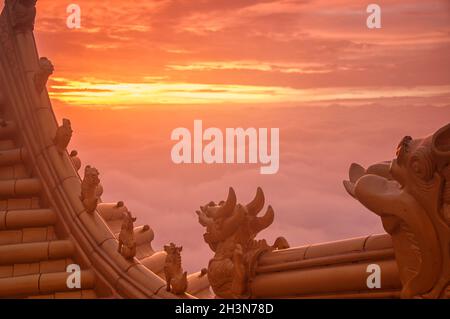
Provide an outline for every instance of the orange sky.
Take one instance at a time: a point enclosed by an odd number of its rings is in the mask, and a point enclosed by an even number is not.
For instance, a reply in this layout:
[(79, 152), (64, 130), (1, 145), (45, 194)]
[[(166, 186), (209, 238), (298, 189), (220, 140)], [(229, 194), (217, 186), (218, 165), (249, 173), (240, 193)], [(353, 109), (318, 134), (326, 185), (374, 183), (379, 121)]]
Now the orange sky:
[[(367, 2), (358, 0), (153, 0), (105, 1), (95, 0), (38, 0), (38, 14), (35, 34), (40, 54), (51, 58), (56, 69), (49, 82), (49, 90), (57, 118), (71, 118), (74, 133), (69, 149), (78, 149), (83, 165), (97, 166), (105, 192), (102, 200), (113, 202), (123, 200), (141, 224), (148, 223), (155, 231), (155, 249), (172, 241), (183, 246), (183, 264), (190, 272), (206, 267), (212, 251), (203, 243), (203, 229), (198, 223), (195, 210), (209, 201), (224, 199), (229, 186), (235, 187), (240, 203), (251, 201), (257, 186), (263, 186), (268, 203), (275, 207), (275, 223), (260, 236), (271, 241), (282, 234), (294, 246), (383, 232), (380, 220), (348, 195), (342, 186), (350, 163), (357, 162), (366, 165), (395, 157), (395, 147), (404, 135), (417, 137), (432, 133), (450, 120), (450, 6), (448, 0), (375, 0), (382, 8), (382, 30), (368, 30), (365, 24)], [(170, 158), (172, 130), (178, 127), (192, 128), (194, 119), (202, 119), (207, 127), (280, 127), (280, 172), (262, 176), (254, 165), (175, 165)], [(67, 30), (65, 9), (72, 1), (82, 7), (82, 29)]]
[[(36, 34), (41, 54), (51, 57), (57, 69), (51, 83), (51, 95), (56, 100), (74, 105), (103, 105), (121, 107), (149, 104), (188, 104), (234, 102), (241, 103), (328, 101), (338, 99), (371, 99), (381, 96), (388, 97), (444, 95), (450, 92), (450, 5), (448, 0), (384, 0), (376, 1), (382, 8), (382, 30), (369, 30), (366, 26), (366, 2), (353, 0), (149, 0), (145, 1), (39, 0)], [(80, 4), (82, 11), (82, 29), (72, 31), (66, 27), (66, 6), (71, 3)]]

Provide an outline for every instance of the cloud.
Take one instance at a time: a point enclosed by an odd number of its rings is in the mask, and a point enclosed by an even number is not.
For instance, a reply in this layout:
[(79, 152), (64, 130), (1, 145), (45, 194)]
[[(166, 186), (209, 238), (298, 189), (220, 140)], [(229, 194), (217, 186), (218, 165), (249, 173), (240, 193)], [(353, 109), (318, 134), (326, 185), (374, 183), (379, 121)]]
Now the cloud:
[[(124, 200), (142, 223), (148, 223), (155, 231), (157, 248), (171, 241), (184, 245), (183, 259), (187, 269), (195, 271), (206, 266), (211, 253), (202, 238), (203, 229), (198, 223), (194, 212), (200, 204), (225, 198), (228, 186), (235, 186), (240, 202), (249, 202), (258, 186), (262, 186), (276, 213), (275, 223), (260, 235), (273, 241), (279, 235), (286, 236), (293, 246), (382, 232), (380, 220), (347, 195), (341, 185), (350, 163), (356, 161), (365, 165), (392, 158), (395, 144), (405, 135), (422, 136), (448, 122), (450, 99), (450, 8), (447, 0), (385, 0), (382, 4), (382, 30), (369, 30), (366, 26), (365, 4), (354, 0), (227, 0), (77, 1), (82, 10), (82, 30), (69, 30), (66, 26), (66, 0), (39, 0), (35, 35), (41, 55), (51, 58), (56, 68), (54, 77), (49, 81), (49, 89), (59, 117), (71, 117), (74, 134), (71, 146), (77, 148), (84, 164), (94, 165), (100, 170), (106, 201)], [(170, 132), (176, 127), (191, 127), (194, 119), (202, 119), (206, 127), (279, 127), (281, 135), (281, 160), (279, 173), (273, 176), (261, 176), (256, 165), (176, 166), (170, 160)]]
[(367, 29), (365, 8), (359, 1), (292, 1), (288, 0), (268, 1), (241, 0), (237, 1), (208, 0), (196, 1), (166, 1), (125, 2), (116, 0), (107, 2), (79, 1), (82, 11), (82, 30), (68, 30), (65, 25), (65, 1), (40, 0), (39, 5), (36, 33), (38, 44), (43, 55), (51, 57), (54, 62), (58, 76), (72, 79), (90, 75), (100, 79), (110, 79), (119, 82), (136, 82), (149, 75), (163, 77), (172, 83), (228, 84), (295, 88), (300, 89), (311, 88), (400, 86), (436, 86), (449, 84), (450, 27), (450, 12), (448, 2), (443, 0), (429, 0), (426, 4), (416, 0), (384, 1), (382, 5), (383, 29), (374, 31)]
[[(59, 118), (71, 117), (74, 134), (71, 146), (78, 150), (84, 165), (97, 166), (105, 190), (103, 200), (113, 202), (123, 200), (138, 219), (138, 224), (149, 224), (155, 231), (155, 248), (161, 249), (162, 245), (171, 242), (183, 245), (183, 262), (188, 271), (196, 271), (206, 266), (211, 254), (202, 237), (204, 230), (198, 223), (194, 210), (212, 200), (218, 201), (225, 198), (229, 186), (235, 187), (239, 202), (248, 203), (254, 196), (257, 186), (262, 186), (266, 195), (266, 205), (274, 206), (276, 217), (273, 225), (259, 235), (272, 241), (279, 236), (285, 236), (293, 246), (341, 239), (383, 232), (379, 218), (348, 196), (342, 186), (342, 180), (347, 178), (348, 167), (353, 161), (366, 165), (393, 158), (396, 144), (404, 135), (425, 136), (447, 123), (450, 107), (415, 106), (408, 104), (400, 106), (396, 100), (393, 105), (386, 102), (384, 106), (376, 105), (313, 107), (306, 106), (269, 108), (253, 106), (206, 107), (194, 106), (114, 110), (83, 109), (59, 106), (55, 109)], [(177, 127), (192, 128), (194, 119), (202, 119), (205, 127), (279, 127), (281, 160), (279, 174), (266, 176), (259, 174), (258, 165), (176, 165), (171, 162), (170, 153), (173, 143), (170, 139), (170, 132)]]
[[(287, 87), (276, 87), (260, 85), (206, 84), (172, 82), (157, 78), (144, 82), (127, 83), (93, 78), (82, 78), (78, 80), (70, 80), (65, 78), (55, 77), (49, 82), (49, 93), (51, 97), (59, 101), (79, 106), (127, 107), (150, 104), (211, 104), (234, 103), (261, 103), (268, 104), (272, 103), (333, 101), (360, 100), (370, 100), (377, 99), (381, 96), (385, 98), (427, 98), (439, 96), (443, 101), (450, 90), (450, 86), (415, 87), (413, 90), (409, 87), (379, 87), (375, 89), (370, 87), (349, 87), (344, 90), (337, 88), (298, 89)], [(241, 67), (241, 65), (229, 65), (224, 67)], [(199, 67), (215, 67), (215, 65), (203, 65)], [(248, 64), (243, 67), (253, 67)]]

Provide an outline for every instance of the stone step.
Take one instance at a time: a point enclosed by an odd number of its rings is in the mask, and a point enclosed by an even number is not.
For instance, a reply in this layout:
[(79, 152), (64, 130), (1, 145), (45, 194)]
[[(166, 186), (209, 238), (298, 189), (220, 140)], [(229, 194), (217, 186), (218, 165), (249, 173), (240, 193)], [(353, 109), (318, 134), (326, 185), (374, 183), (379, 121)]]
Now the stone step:
[(29, 296), (54, 294), (56, 292), (74, 292), (78, 290), (92, 290), (95, 286), (95, 273), (91, 270), (83, 270), (81, 273), (81, 289), (76, 288), (72, 289), (67, 286), (67, 280), (71, 273), (63, 272), (31, 275), (5, 278), (0, 279), (0, 297)]
[(18, 148), (6, 150), (0, 150), (0, 166), (10, 165), (18, 163), (25, 161), (27, 156), (27, 152), (25, 148), (21, 147), (22, 148)]
[(20, 210), (4, 211), (0, 211), (0, 230), (13, 230), (17, 229), (50, 226), (55, 224), (57, 219), (56, 213), (51, 209), (31, 209), (27, 210)]
[(29, 178), (27, 179), (0, 180), (0, 197), (17, 197), (24, 196), (37, 195), (41, 190), (41, 184), (38, 178)]
[(8, 245), (0, 245), (0, 265), (22, 264), (27, 263), (33, 263), (48, 260), (53, 260), (57, 259), (68, 258), (72, 256), (74, 252), (74, 244), (69, 240), (58, 240), (54, 241), (33, 243), (28, 243)]

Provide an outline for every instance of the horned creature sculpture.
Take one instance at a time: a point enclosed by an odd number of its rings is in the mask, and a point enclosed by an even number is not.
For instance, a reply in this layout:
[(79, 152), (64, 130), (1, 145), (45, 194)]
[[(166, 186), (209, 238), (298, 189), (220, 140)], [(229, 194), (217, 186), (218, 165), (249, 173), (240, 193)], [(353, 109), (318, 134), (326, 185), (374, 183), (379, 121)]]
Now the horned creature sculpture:
[(178, 247), (174, 243), (170, 243), (170, 245), (165, 245), (164, 249), (167, 254), (165, 262), (164, 271), (166, 279), (167, 285), (166, 290), (175, 294), (183, 294), (186, 292), (188, 285), (187, 276), (187, 272), (183, 272), (182, 264), (181, 259), (181, 252), (183, 248), (182, 246)]
[(133, 259), (136, 254), (136, 243), (134, 233), (134, 222), (136, 221), (136, 217), (132, 217), (131, 212), (127, 211), (123, 220), (119, 236), (118, 251), (124, 258), (128, 260)]
[(201, 206), (197, 213), (200, 224), (206, 228), (204, 239), (214, 253), (214, 258), (210, 260), (208, 268), (208, 279), (216, 295), (222, 298), (235, 298), (250, 297), (249, 282), (254, 275), (258, 258), (263, 254), (275, 249), (284, 249), (290, 247), (285, 238), (279, 237), (273, 246), (269, 246), (265, 240), (254, 240), (257, 234), (272, 224), (274, 219), (274, 211), (270, 205), (265, 215), (257, 217), (264, 206), (264, 194), (261, 188), (258, 188), (257, 193), (253, 201), (246, 205), (237, 204), (237, 199), (234, 190), (230, 188), (227, 200), (219, 203), (210, 202), (205, 206)]
[(385, 230), (391, 235), (402, 286), (401, 298), (449, 298), (450, 270), (450, 173), (450, 123), (432, 135), (421, 139), (414, 139), (409, 136), (403, 138), (397, 148), (396, 158), (392, 161), (376, 164), (366, 169), (355, 163), (350, 168), (350, 180), (343, 183), (349, 193), (371, 211), (380, 216)]
[(84, 177), (81, 184), (81, 194), (80, 198), (85, 208), (87, 213), (93, 214), (97, 207), (98, 201), (97, 192), (97, 188), (100, 182), (99, 173), (97, 169), (88, 165), (85, 168), (85, 172)]

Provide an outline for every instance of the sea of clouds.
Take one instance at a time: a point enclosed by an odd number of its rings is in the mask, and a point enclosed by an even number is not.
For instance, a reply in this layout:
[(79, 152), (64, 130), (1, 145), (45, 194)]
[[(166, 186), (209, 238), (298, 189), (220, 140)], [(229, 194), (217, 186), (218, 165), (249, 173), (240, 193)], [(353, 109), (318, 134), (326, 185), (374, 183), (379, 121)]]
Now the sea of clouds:
[[(265, 106), (184, 106), (170, 107), (152, 106), (134, 109), (86, 109), (61, 106), (56, 107), (57, 118), (70, 117), (75, 134), (69, 148), (78, 150), (84, 165), (90, 164), (98, 168), (105, 191), (102, 200), (108, 202), (124, 201), (132, 213), (138, 217), (138, 224), (149, 224), (155, 232), (154, 248), (158, 250), (171, 241), (184, 246), (182, 258), (185, 268), (192, 273), (206, 266), (213, 253), (203, 241), (204, 228), (198, 223), (195, 209), (212, 200), (219, 201), (226, 198), (228, 186), (234, 186), (240, 203), (251, 201), (258, 186), (262, 187), (266, 196), (266, 203), (273, 206), (276, 216), (273, 225), (258, 236), (272, 241), (279, 235), (285, 236), (292, 246), (336, 240), (383, 232), (380, 219), (346, 194), (341, 181), (347, 178), (348, 167), (353, 161), (365, 165), (394, 158), (396, 145), (404, 135), (419, 137), (430, 134), (450, 121), (450, 107), (391, 105), (384, 103), (346, 107), (338, 105), (307, 107), (285, 106), (281, 107)], [(256, 165), (177, 165), (172, 162), (170, 152), (174, 142), (170, 140), (170, 132), (177, 127), (192, 127), (194, 119), (202, 119), (205, 127), (280, 127), (280, 171), (274, 175), (260, 175)]]

